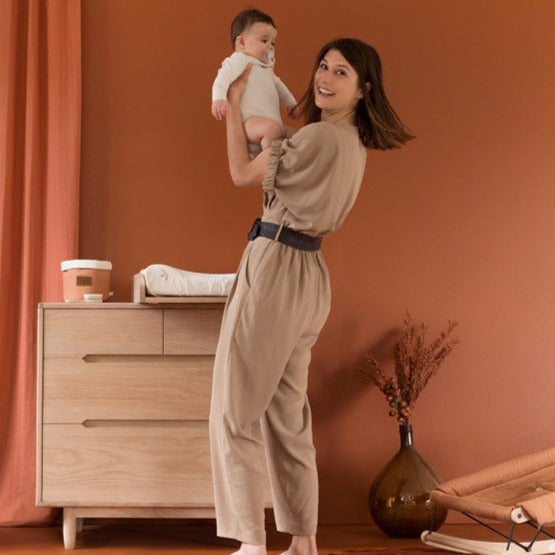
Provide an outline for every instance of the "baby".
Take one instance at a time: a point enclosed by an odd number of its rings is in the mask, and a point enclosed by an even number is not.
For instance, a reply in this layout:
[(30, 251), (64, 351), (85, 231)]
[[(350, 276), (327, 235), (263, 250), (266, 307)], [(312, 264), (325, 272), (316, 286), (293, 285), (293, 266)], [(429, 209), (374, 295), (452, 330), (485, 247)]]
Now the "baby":
[(234, 53), (224, 60), (213, 85), (212, 94), (212, 114), (218, 121), (225, 117), (227, 109), (227, 92), (230, 84), (242, 74), (248, 64), (253, 64), (247, 85), (240, 102), (243, 122), (251, 157), (271, 145), (271, 141), (284, 137), (285, 131), (280, 114), (280, 104), (284, 106), (289, 116), (295, 119), (299, 114), (295, 98), (273, 71), (275, 46), (277, 30), (271, 17), (255, 9), (247, 9), (238, 14), (232, 22), (231, 36)]

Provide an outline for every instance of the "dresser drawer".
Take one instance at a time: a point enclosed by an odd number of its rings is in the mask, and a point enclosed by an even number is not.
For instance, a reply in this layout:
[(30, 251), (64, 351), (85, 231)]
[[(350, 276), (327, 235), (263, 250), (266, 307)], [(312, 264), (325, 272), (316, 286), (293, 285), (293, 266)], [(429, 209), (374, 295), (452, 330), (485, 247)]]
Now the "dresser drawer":
[(43, 361), (43, 423), (81, 423), (87, 420), (120, 419), (143, 420), (208, 420), (210, 403), (213, 356), (158, 356), (88, 355), (84, 358), (48, 358)]
[(215, 354), (220, 330), (224, 306), (204, 308), (170, 309), (164, 309), (164, 354), (196, 354), (200, 355)]
[(44, 332), (43, 340), (44, 356), (82, 355), (91, 354), (163, 354), (163, 311), (146, 309), (62, 309), (45, 309), (43, 326)]
[(74, 506), (184, 506), (188, 504), (202, 506), (214, 505), (213, 499), (208, 432), (208, 423), (187, 423), (176, 425), (161, 422), (139, 425), (120, 425), (113, 423), (100, 427), (86, 427), (79, 425), (45, 425), (43, 429), (43, 465), (42, 504)]

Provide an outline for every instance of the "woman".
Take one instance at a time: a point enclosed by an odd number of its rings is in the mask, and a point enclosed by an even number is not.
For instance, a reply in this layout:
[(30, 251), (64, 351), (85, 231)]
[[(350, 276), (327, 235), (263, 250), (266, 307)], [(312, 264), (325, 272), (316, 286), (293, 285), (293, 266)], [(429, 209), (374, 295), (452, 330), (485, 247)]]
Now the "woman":
[(356, 199), (365, 168), (366, 148), (383, 149), (396, 148), (412, 138), (388, 102), (383, 90), (380, 58), (373, 48), (355, 39), (340, 39), (325, 45), (319, 53), (308, 90), (302, 101), (307, 124), (290, 138), (273, 142), (272, 146), (250, 161), (238, 103), (248, 78), (249, 68), (229, 89), (226, 121), (228, 158), (231, 176), (236, 186), (263, 186), (264, 208), (262, 219), (254, 223), (224, 313), (214, 369), (210, 419), (211, 454), (218, 535), (242, 541), (239, 554), (265, 555), (264, 485), (269, 478), (277, 530), (293, 535), (287, 554), (315, 555), (318, 502), (318, 481), (312, 437), (310, 408), (306, 392), (310, 352), (330, 311), (330, 288), (327, 268), (320, 247), (321, 237), (339, 228)]

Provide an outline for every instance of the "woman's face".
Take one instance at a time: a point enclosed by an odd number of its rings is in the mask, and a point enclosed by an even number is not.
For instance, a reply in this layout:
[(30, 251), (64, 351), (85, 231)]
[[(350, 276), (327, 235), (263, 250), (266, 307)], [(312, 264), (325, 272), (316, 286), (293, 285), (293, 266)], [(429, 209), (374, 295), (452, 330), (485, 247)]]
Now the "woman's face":
[(353, 111), (359, 99), (363, 97), (358, 82), (358, 75), (354, 69), (338, 50), (331, 49), (324, 55), (314, 76), (314, 93), (316, 106), (321, 109), (323, 115)]

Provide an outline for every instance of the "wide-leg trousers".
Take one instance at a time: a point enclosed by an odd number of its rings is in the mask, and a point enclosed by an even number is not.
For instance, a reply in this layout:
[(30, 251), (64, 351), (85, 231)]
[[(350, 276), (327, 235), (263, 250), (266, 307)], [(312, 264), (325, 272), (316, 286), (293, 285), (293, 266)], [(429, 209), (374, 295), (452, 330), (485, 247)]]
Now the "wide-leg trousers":
[(260, 236), (246, 246), (225, 308), (214, 367), (209, 427), (212, 471), (218, 536), (233, 538), (248, 544), (265, 544), (264, 501), (265, 484), (269, 482), (277, 530), (295, 535), (316, 535), (318, 513), (318, 479), (312, 433), (311, 413), (307, 393), (308, 370), (312, 348), (329, 314), (331, 297), (328, 271), (321, 251), (302, 251)]

